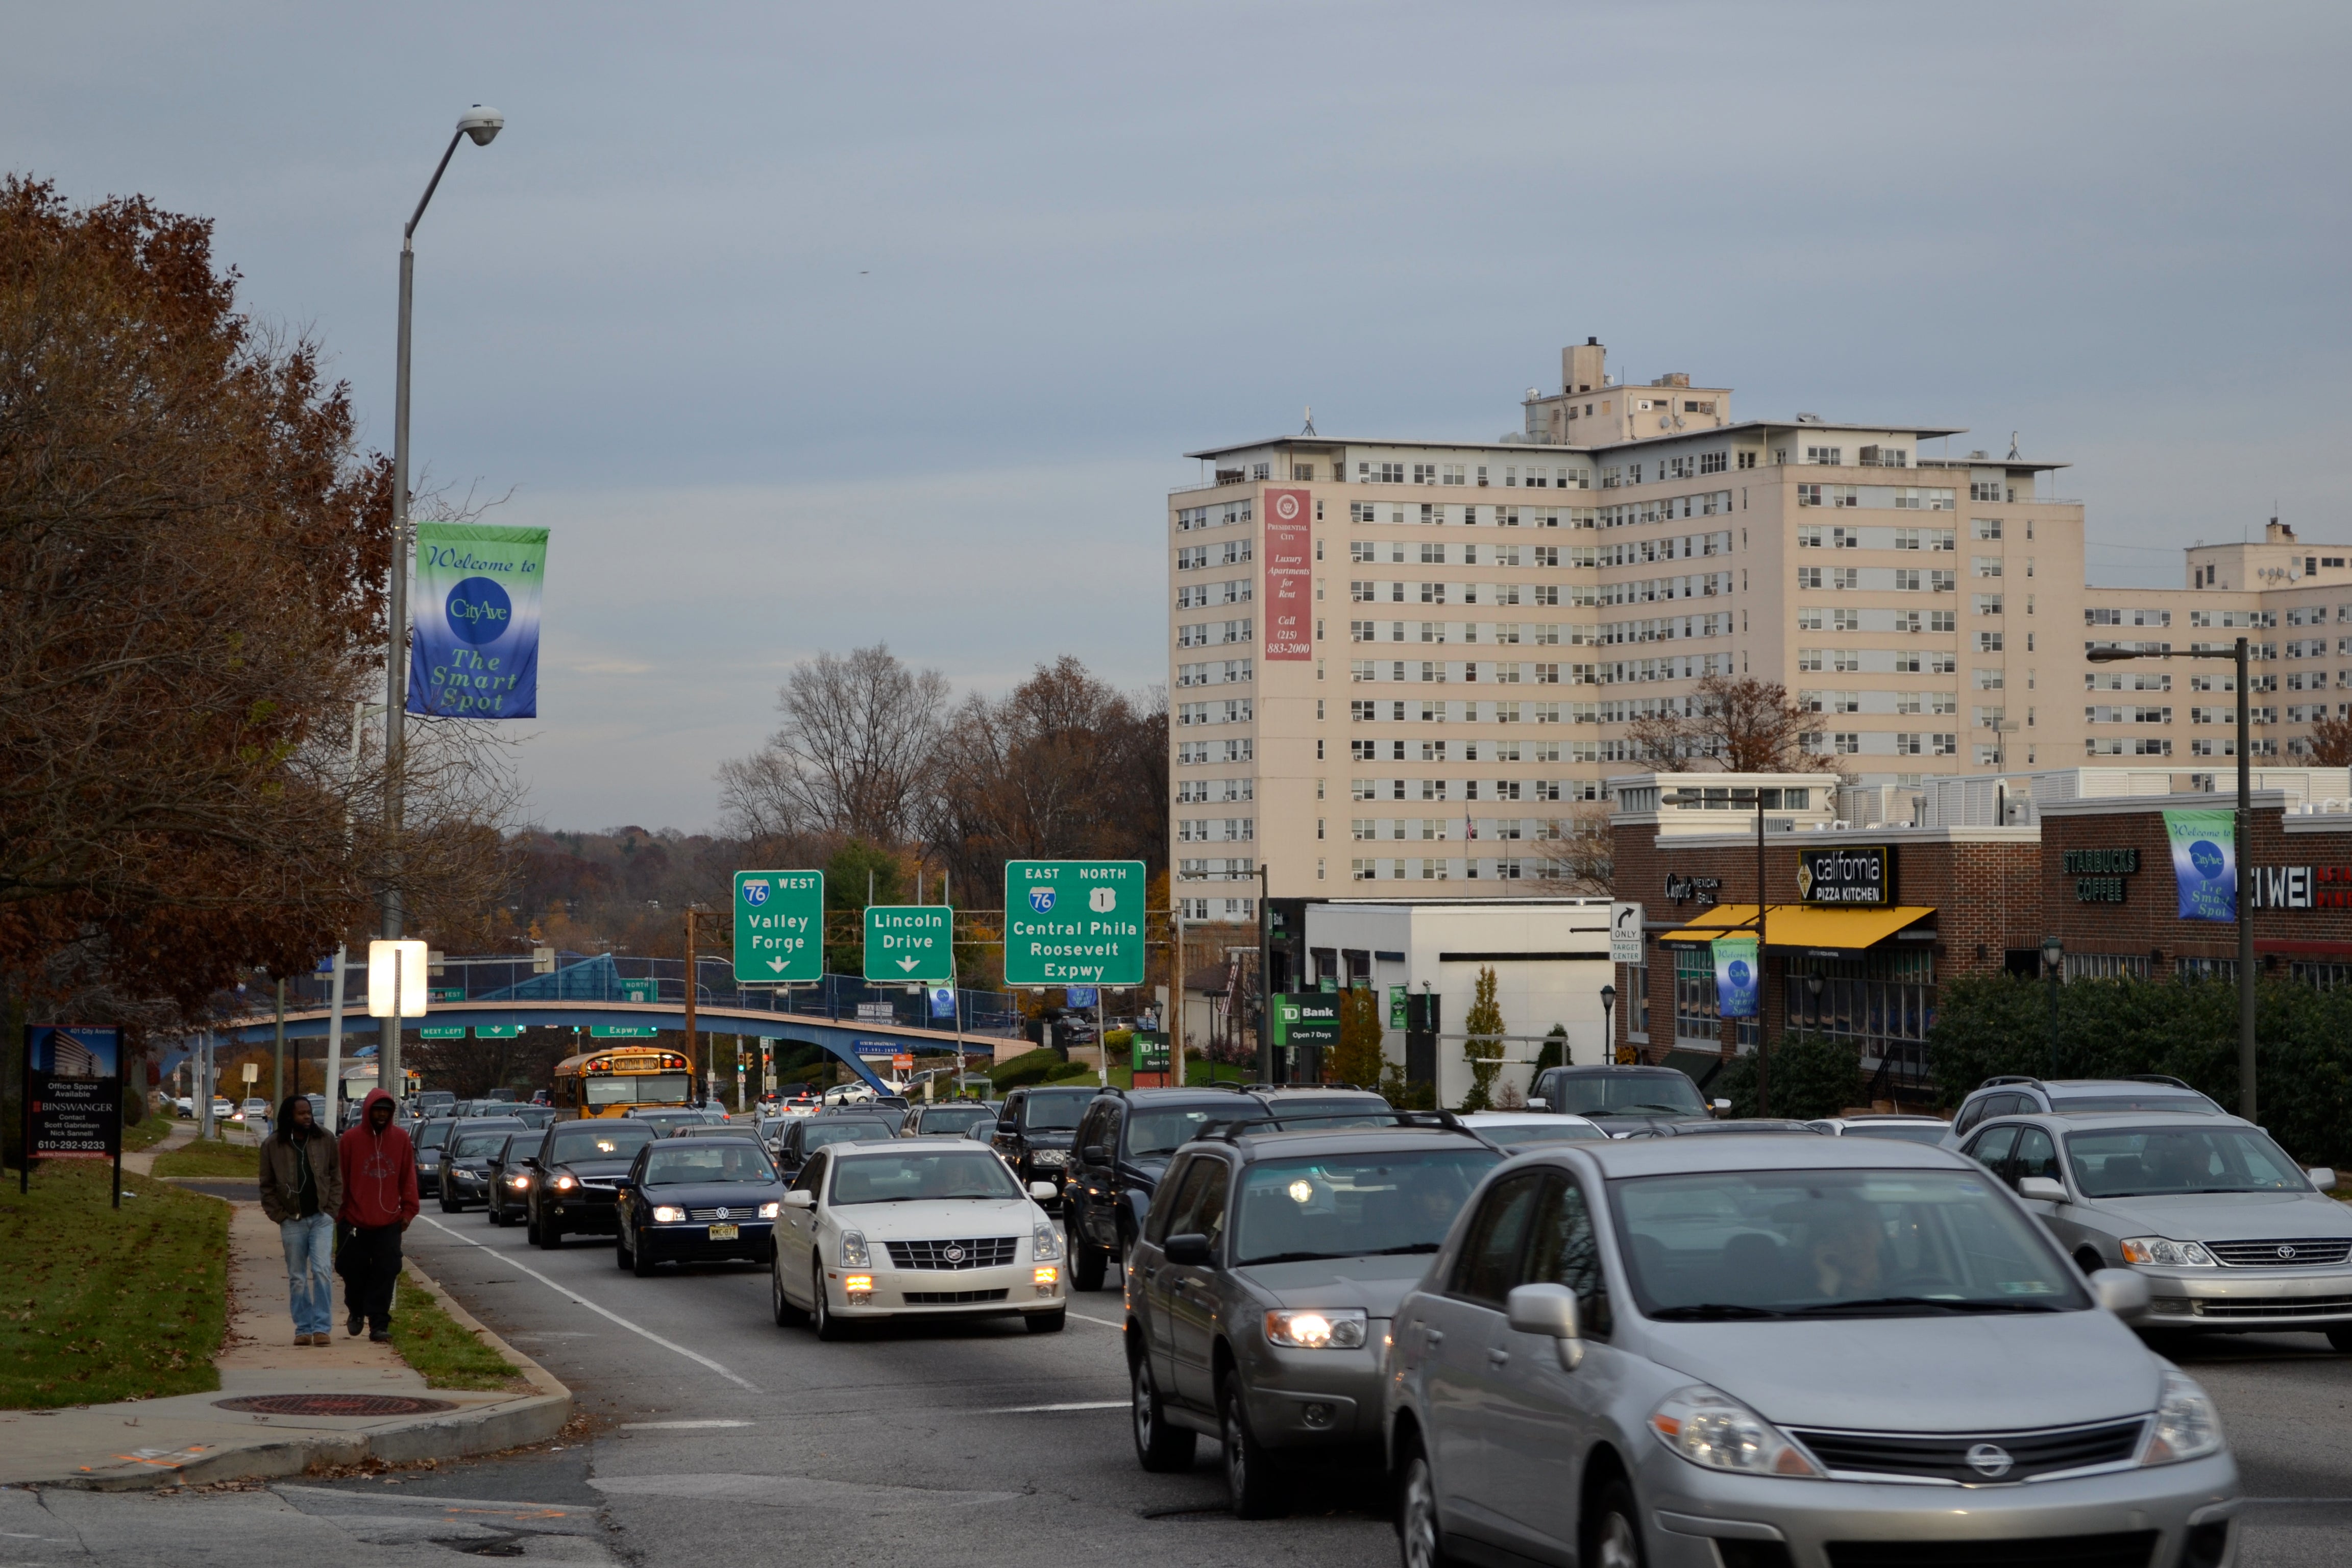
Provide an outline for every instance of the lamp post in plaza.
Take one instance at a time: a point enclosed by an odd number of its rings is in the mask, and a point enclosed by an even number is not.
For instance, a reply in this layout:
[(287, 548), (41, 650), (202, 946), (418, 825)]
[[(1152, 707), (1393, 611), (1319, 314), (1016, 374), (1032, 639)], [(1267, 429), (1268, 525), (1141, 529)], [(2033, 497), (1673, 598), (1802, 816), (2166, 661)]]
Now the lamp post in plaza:
[(2049, 1025), (2045, 1070), (2053, 1077), (2056, 1077), (2060, 1010), (2060, 984), (2063, 953), (2063, 940), (2054, 934), (2044, 938), (2041, 951), (2047, 984)]
[(2085, 657), (2094, 663), (2166, 658), (2234, 658), (2236, 674), (2236, 709), (2237, 798), (2235, 816), (2236, 900), (2240, 1023), (2239, 1033), (2239, 1114), (2249, 1121), (2257, 1121), (2256, 1019), (2254, 951), (2251, 915), (2251, 782), (2249, 639), (2240, 636), (2231, 649), (2193, 647), (2180, 653), (2099, 647), (2088, 650)]
[[(398, 845), (403, 823), (407, 647), (406, 579), (408, 553), (410, 387), (414, 260), (413, 236), (459, 142), (470, 138), (477, 146), (488, 146), (504, 126), (502, 113), (478, 103), (461, 115), (448, 144), (404, 231), (399, 267), (392, 517), (392, 544), (387, 605), (387, 637), (384, 825), (394, 867), (382, 895), (382, 935), (388, 942), (403, 935), (404, 912), (397, 879)], [(401, 1087), (401, 1017), (384, 1016), (379, 1044), (379, 1084), (399, 1097)]]

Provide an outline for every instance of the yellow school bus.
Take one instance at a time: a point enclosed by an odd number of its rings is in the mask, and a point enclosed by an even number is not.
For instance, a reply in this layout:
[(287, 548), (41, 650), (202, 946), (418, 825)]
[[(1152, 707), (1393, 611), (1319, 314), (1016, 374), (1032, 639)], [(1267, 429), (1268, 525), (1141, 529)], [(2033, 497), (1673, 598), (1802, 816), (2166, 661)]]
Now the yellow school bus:
[(682, 1107), (688, 1105), (692, 1074), (688, 1058), (681, 1052), (651, 1047), (625, 1047), (569, 1057), (554, 1067), (551, 1099), (560, 1114), (588, 1118), (618, 1116), (634, 1108)]

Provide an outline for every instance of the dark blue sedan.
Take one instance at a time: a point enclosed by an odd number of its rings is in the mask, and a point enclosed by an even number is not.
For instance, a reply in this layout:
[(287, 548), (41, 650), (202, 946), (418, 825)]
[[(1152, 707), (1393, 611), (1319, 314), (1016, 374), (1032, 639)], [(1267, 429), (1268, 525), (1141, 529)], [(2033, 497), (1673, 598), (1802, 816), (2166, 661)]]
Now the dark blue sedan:
[(641, 1278), (649, 1275), (656, 1263), (741, 1260), (765, 1265), (772, 1258), (773, 1231), (786, 1187), (763, 1148), (755, 1141), (735, 1137), (695, 1137), (690, 1134), (655, 1141), (638, 1152), (618, 1194), (618, 1265)]

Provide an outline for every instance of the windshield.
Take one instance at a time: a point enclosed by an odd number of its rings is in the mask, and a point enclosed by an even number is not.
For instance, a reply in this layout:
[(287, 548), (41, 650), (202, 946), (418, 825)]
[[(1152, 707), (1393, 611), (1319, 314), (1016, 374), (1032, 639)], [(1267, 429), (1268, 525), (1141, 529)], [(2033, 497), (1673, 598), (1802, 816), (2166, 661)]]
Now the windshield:
[[(1165, 1158), (1195, 1135), (1223, 1107), (1158, 1110), (1136, 1112), (1129, 1121), (1129, 1151), (1131, 1158)], [(1234, 1112), (1228, 1111), (1219, 1120), (1228, 1120)]]
[(927, 1110), (922, 1116), (919, 1131), (923, 1136), (962, 1136), (974, 1128), (985, 1124), (992, 1127), (995, 1117), (982, 1107)]
[(1440, 1150), (1341, 1155), (1261, 1162), (1245, 1168), (1236, 1213), (1234, 1257), (1237, 1264), (1436, 1251), (1468, 1194), (1501, 1155), (1485, 1148), (1450, 1147)]
[(2052, 1095), (2053, 1110), (2069, 1114), (2100, 1112), (2156, 1111), (2206, 1115), (2222, 1115), (2221, 1108), (2202, 1094), (2155, 1091), (2088, 1096)]
[(596, 1126), (566, 1128), (557, 1131), (551, 1158), (557, 1163), (604, 1158), (627, 1158), (637, 1149), (653, 1141), (653, 1130), (625, 1122)]
[(1092, 1098), (1091, 1094), (1053, 1094), (1029, 1096), (1024, 1101), (1021, 1116), (1021, 1124), (1024, 1131), (1071, 1131), (1075, 1129), (1086, 1107)]
[(886, 1124), (877, 1121), (845, 1120), (837, 1121), (809, 1121), (803, 1133), (802, 1145), (803, 1152), (811, 1152), (833, 1143), (888, 1139), (893, 1136)]
[(593, 1106), (621, 1105), (642, 1103), (682, 1104), (688, 1097), (689, 1082), (686, 1074), (592, 1077), (583, 1080), (586, 1103)]
[(1548, 1118), (1543, 1121), (1500, 1125), (1475, 1126), (1473, 1130), (1495, 1142), (1512, 1148), (1558, 1142), (1607, 1140), (1609, 1135), (1602, 1129), (1589, 1123)]
[(646, 1184), (772, 1183), (779, 1180), (764, 1152), (753, 1143), (744, 1140), (721, 1146), (693, 1148), (658, 1147), (648, 1158), (644, 1180)]
[(1696, 1321), (2062, 1310), (2087, 1307), (2075, 1270), (1982, 1174), (1938, 1171), (1768, 1171), (1714, 1173), (1625, 1180), (1612, 1184), (1612, 1200), (1634, 1290), (1643, 1312), (1654, 1319)]
[(499, 1128), (487, 1131), (466, 1130), (454, 1142), (451, 1148), (452, 1158), (482, 1157), (498, 1151), (514, 1129)]
[(1708, 1111), (1691, 1079), (1677, 1071), (1652, 1073), (1612, 1073), (1560, 1077), (1550, 1081), (1558, 1102), (1549, 1109), (1575, 1115), (1662, 1113), (1704, 1117)]
[(447, 1123), (432, 1123), (419, 1129), (416, 1143), (417, 1148), (422, 1150), (441, 1148), (446, 1144), (451, 1129)]
[(1022, 1197), (1022, 1192), (1001, 1159), (985, 1150), (943, 1150), (936, 1152), (847, 1158), (837, 1161), (832, 1184), (832, 1204), (841, 1205), (894, 1202), (966, 1199), (998, 1200)]
[(2138, 1129), (2073, 1132), (2066, 1136), (2067, 1153), (2077, 1182), (2086, 1195), (2096, 1198), (2178, 1194), (2311, 1190), (2300, 1170), (2269, 1137), (2252, 1128), (2220, 1127)]
[(1895, 1140), (1929, 1145), (1939, 1145), (1948, 1130), (1948, 1124), (1938, 1122), (1851, 1123), (1844, 1128), (1843, 1136)]

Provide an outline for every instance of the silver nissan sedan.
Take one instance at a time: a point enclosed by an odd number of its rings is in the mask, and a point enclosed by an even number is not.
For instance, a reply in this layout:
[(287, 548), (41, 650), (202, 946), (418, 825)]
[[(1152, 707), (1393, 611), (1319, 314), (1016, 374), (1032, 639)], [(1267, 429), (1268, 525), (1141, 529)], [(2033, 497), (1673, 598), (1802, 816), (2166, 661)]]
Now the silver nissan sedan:
[(1386, 1357), (1385, 1425), (1405, 1568), (1490, 1558), (1629, 1568), (1937, 1563), (1947, 1568), (2047, 1562), (2213, 1568), (2231, 1561), (2241, 1487), (2212, 1404), (2198, 1384), (2146, 1348), (2121, 1319), (2147, 1309), (2147, 1282), (2119, 1269), (2084, 1276), (1999, 1179), (1949, 1150), (1887, 1140), (1721, 1136), (1561, 1143), (1503, 1163), (1474, 1193), (1424, 1278), (1398, 1305)]

